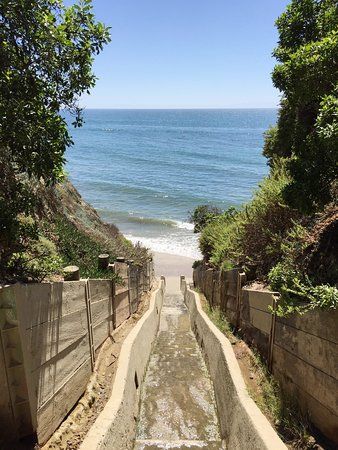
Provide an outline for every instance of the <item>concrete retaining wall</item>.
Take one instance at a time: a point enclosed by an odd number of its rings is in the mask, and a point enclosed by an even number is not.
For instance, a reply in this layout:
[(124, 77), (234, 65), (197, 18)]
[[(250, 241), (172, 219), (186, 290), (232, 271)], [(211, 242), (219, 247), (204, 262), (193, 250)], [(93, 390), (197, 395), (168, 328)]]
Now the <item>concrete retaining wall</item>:
[(287, 450), (285, 446), (264, 416), (248, 394), (243, 378), (231, 345), (227, 338), (212, 323), (202, 309), (198, 294), (191, 290), (187, 285), (186, 281), (182, 280), (181, 287), (190, 315), (191, 325), (205, 358), (214, 387), (220, 422), (222, 438), (226, 443), (227, 448), (234, 450), (245, 450), (249, 449), (258, 450)]
[[(243, 281), (237, 276), (237, 286), (235, 274), (238, 270), (220, 272), (209, 268), (205, 265), (201, 265), (194, 272), (194, 283), (205, 295), (211, 305), (215, 304), (214, 298), (217, 290), (214, 285), (218, 283), (220, 291), (220, 306), (225, 315), (232, 324), (237, 326), (246, 342), (258, 349), (285, 393), (297, 403), (303, 413), (318, 430), (331, 441), (338, 445), (338, 310), (327, 311), (317, 310), (308, 312), (302, 315), (294, 314), (285, 318), (277, 317), (271, 313), (278, 299), (278, 294), (267, 290), (255, 290), (248, 287), (242, 287)], [(239, 293), (237, 303), (234, 302), (235, 292)], [(234, 311), (234, 305), (237, 305), (237, 311)]]
[(141, 277), (137, 268), (130, 277), (131, 268), (126, 263), (118, 263), (116, 269), (123, 280), (123, 285), (117, 285), (111, 280), (87, 280), (34, 284), (17, 284), (0, 289), (0, 434), (7, 440), (13, 437), (20, 437), (36, 432), (39, 444), (46, 442), (73, 407), (84, 392), (93, 370), (96, 352), (115, 327), (119, 326), (137, 308), (141, 293), (151, 285), (147, 275)]
[(136, 432), (136, 419), (138, 412), (139, 395), (152, 346), (157, 334), (164, 293), (164, 281), (162, 280), (159, 289), (153, 293), (148, 311), (137, 324), (125, 340), (121, 348), (115, 380), (111, 396), (103, 410), (90, 430), (80, 448), (81, 450), (106, 449), (113, 450), (132, 449)]

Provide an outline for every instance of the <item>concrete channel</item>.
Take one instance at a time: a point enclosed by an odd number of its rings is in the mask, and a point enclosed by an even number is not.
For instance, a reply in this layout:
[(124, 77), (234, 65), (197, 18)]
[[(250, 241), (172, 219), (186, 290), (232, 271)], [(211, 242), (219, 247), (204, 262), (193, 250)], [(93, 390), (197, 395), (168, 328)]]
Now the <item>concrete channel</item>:
[(176, 449), (203, 449), (218, 450), (226, 448), (222, 445), (213, 387), (203, 357), (193, 332), (191, 331), (189, 313), (179, 288), (179, 279), (168, 280), (161, 314), (159, 330), (150, 359), (142, 389), (140, 409), (135, 446), (135, 450)]
[(152, 295), (149, 310), (128, 336), (122, 347), (111, 397), (89, 432), (79, 450), (143, 450), (170, 449), (195, 450), (199, 449), (222, 450), (287, 450), (285, 446), (266, 418), (249, 396), (230, 342), (212, 323), (202, 309), (198, 294), (190, 288), (184, 277), (170, 278), (165, 281), (163, 277), (158, 288)]

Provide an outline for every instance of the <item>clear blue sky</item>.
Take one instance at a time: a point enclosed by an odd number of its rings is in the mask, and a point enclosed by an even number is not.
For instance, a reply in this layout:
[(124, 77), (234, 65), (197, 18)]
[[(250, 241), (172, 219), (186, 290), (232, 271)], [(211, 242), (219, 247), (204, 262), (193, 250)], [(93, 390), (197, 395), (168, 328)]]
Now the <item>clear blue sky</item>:
[(82, 105), (89, 108), (189, 108), (274, 107), (278, 105), (279, 93), (273, 88), (270, 74), (275, 63), (271, 53), (277, 42), (277, 32), (273, 23), (289, 2), (285, 0), (93, 0), (95, 13), (98, 19), (111, 27), (112, 41), (96, 59), (94, 69), (99, 79), (91, 95), (82, 97)]

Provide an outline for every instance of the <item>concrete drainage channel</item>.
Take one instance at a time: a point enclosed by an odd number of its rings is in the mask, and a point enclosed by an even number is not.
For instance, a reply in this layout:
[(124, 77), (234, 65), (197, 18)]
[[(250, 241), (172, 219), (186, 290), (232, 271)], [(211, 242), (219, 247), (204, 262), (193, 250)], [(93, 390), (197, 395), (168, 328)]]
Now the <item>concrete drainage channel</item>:
[(148, 311), (127, 337), (122, 347), (111, 397), (81, 445), (81, 450), (105, 449), (118, 450), (127, 449), (144, 450), (167, 449), (238, 449), (277, 450), (286, 448), (267, 420), (248, 395), (238, 364), (229, 341), (210, 321), (203, 311), (197, 294), (189, 288), (185, 280), (181, 279), (181, 294), (178, 280), (168, 282), (167, 290), (162, 277), (159, 288), (153, 293)]

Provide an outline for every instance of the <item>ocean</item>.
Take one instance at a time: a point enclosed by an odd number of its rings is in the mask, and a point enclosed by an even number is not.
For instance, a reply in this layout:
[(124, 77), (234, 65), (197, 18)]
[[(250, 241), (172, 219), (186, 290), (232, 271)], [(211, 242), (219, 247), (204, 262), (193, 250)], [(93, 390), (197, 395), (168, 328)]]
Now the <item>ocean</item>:
[(199, 258), (198, 237), (193, 231), (193, 226), (189, 221), (189, 211), (202, 204), (214, 205), (224, 209), (230, 206), (239, 206), (250, 199), (259, 182), (269, 171), (262, 153), (264, 131), (277, 121), (277, 109), (175, 110), (84, 110), (85, 125), (78, 129), (70, 129), (75, 144), (67, 152), (67, 171), (71, 180), (83, 197), (97, 209), (103, 220), (116, 224), (126, 237), (134, 242), (140, 242), (154, 251)]

